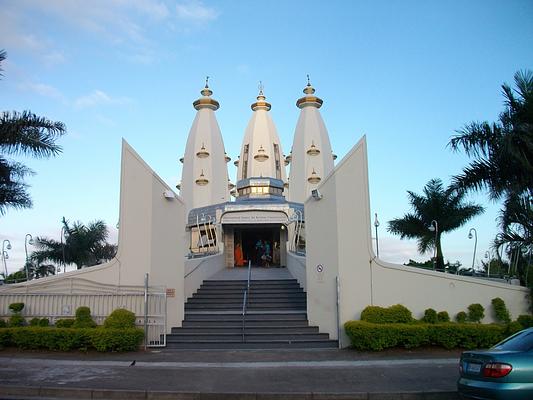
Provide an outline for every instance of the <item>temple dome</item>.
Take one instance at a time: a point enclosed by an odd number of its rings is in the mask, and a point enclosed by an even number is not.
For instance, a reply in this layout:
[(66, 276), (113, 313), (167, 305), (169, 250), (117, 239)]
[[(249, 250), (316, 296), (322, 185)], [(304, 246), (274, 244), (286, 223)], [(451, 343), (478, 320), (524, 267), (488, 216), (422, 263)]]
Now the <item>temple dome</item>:
[(187, 211), (195, 208), (224, 202), (229, 200), (227, 161), (227, 156), (224, 149), (224, 144), (218, 123), (214, 112), (219, 108), (219, 103), (210, 97), (213, 93), (206, 79), (206, 85), (201, 91), (201, 97), (193, 103), (197, 112), (189, 133), (184, 156), (180, 192), (186, 205)]
[(264, 94), (262, 85), (260, 85), (257, 101), (251, 105), (253, 112), (252, 116), (247, 126), (241, 148), (239, 159), (237, 177), (238, 181), (249, 178), (256, 177), (273, 178), (286, 182), (286, 174), (283, 153), (276, 127), (270, 114), (271, 105), (267, 102)]
[(334, 165), (329, 135), (319, 110), (324, 102), (315, 95), (315, 90), (308, 78), (308, 82), (303, 91), (305, 95), (297, 101), (297, 107), (301, 109), (300, 114), (295, 131), (293, 145), (290, 160), (291, 165), (290, 172), (290, 185), (289, 200), (302, 203), (310, 196), (312, 190), (316, 188), (319, 184), (333, 169)]

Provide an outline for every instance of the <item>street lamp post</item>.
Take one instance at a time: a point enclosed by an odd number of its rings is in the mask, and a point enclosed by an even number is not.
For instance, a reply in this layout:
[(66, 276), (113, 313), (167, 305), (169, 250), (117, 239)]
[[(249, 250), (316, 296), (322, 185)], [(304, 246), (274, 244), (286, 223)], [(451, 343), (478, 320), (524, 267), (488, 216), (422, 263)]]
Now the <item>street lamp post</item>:
[(437, 247), (438, 229), (438, 223), (436, 220), (432, 220), (428, 229), (432, 232), (434, 231), (435, 233), (435, 244), (434, 248), (433, 265), (433, 269), (436, 270)]
[(376, 254), (378, 258), (379, 256), (379, 247), (378, 232), (378, 228), (380, 224), (379, 220), (378, 222), (378, 217), (376, 212), (375, 214), (375, 218), (374, 222), (376, 238)]
[[(468, 239), (470, 239), (475, 238), (474, 247), (473, 257), (472, 262), (472, 269), (473, 273), (475, 271), (474, 268), (475, 258), (477, 246), (477, 232), (475, 228), (471, 228), (469, 231), (468, 235)], [(474, 235), (472, 235), (472, 232), (474, 232)]]
[(492, 260), (490, 256), (490, 252), (488, 251), (486, 251), (485, 254), (485, 259), (487, 259), (487, 277), (490, 277), (490, 265)]
[(6, 260), (9, 258), (7, 251), (7, 250), (11, 250), (12, 248), (10, 241), (8, 239), (4, 239), (2, 243), (2, 255), (1, 253), (3, 263), (4, 265), (5, 273), (5, 277), (6, 279), (8, 275), (7, 264)]
[[(28, 233), (25, 237), (25, 249), (26, 261), (25, 265), (26, 277), (26, 281), (29, 281), (30, 279), (28, 265), (29, 260), (27, 246), (28, 244), (33, 245), (34, 243), (32, 235)], [(29, 236), (29, 240), (28, 242), (28, 238)]]

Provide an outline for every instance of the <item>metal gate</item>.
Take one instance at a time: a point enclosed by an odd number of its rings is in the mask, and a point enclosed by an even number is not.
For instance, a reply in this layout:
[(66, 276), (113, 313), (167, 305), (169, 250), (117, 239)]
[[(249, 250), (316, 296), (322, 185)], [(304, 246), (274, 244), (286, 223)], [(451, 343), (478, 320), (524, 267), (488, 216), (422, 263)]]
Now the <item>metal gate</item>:
[(22, 288), (18, 291), (0, 292), (0, 318), (8, 318), (11, 314), (9, 310), (9, 304), (21, 302), (25, 305), (21, 315), (27, 320), (34, 318), (48, 318), (53, 325), (58, 319), (65, 319), (74, 318), (76, 309), (84, 305), (91, 309), (91, 316), (98, 325), (102, 325), (106, 317), (115, 309), (124, 308), (134, 313), (136, 317), (136, 326), (145, 330), (145, 347), (166, 347), (166, 338), (167, 306), (166, 291), (164, 287), (151, 287), (127, 286), (110, 288), (99, 285), (98, 289), (84, 281), (84, 289), (81, 293), (74, 289), (72, 293), (30, 293), (24, 292), (28, 288)]

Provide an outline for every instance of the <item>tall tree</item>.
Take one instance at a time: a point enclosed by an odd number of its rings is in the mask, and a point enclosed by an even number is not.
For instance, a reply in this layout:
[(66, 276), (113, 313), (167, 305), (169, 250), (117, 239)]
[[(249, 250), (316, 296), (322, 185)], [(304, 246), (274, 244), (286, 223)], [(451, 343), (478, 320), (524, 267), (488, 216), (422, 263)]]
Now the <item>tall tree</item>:
[(46, 261), (55, 263), (61, 265), (75, 264), (77, 269), (81, 269), (82, 267), (95, 265), (111, 259), (116, 255), (117, 246), (107, 243), (108, 233), (107, 227), (103, 221), (95, 221), (88, 224), (87, 226), (78, 221), (71, 225), (64, 217), (62, 221), (65, 234), (64, 242), (58, 241), (49, 238), (37, 237), (36, 244), (39, 250), (34, 251), (31, 256), (32, 260), (40, 264)]
[(464, 202), (465, 192), (456, 192), (444, 187), (441, 179), (432, 179), (425, 185), (422, 196), (408, 190), (408, 198), (412, 208), (412, 212), (388, 222), (387, 231), (400, 236), (401, 239), (418, 239), (418, 251), (423, 254), (432, 249), (436, 249), (436, 268), (444, 271), (444, 258), (441, 243), (441, 234), (450, 232), (462, 226), (473, 217), (480, 214), (485, 210), (480, 205)]
[[(26, 208), (31, 207), (32, 203), (30, 196), (27, 190), (28, 185), (23, 180), (27, 176), (35, 173), (21, 163), (10, 159), (6, 156), (21, 155), (30, 156), (38, 158), (45, 158), (56, 155), (61, 152), (61, 147), (54, 142), (65, 133), (65, 125), (61, 122), (54, 122), (34, 114), (29, 111), (17, 112), (5, 112), (0, 113), (0, 215), (4, 215), (8, 207), (19, 208)], [(6, 52), (0, 49), (0, 71), (2, 71), (1, 66), (6, 57)]]
[(505, 108), (500, 114), (497, 122), (472, 122), (468, 124), (453, 137), (449, 144), (454, 151), (462, 150), (473, 159), (470, 164), (463, 169), (462, 173), (454, 177), (453, 186), (458, 191), (477, 191), (486, 190), (493, 200), (503, 199), (503, 205), (499, 220), (500, 231), (494, 243), (497, 247), (505, 244), (532, 249), (533, 226), (531, 222), (533, 214), (533, 73), (529, 71), (519, 71), (514, 76), (515, 88), (502, 84), (502, 91), (505, 101)]

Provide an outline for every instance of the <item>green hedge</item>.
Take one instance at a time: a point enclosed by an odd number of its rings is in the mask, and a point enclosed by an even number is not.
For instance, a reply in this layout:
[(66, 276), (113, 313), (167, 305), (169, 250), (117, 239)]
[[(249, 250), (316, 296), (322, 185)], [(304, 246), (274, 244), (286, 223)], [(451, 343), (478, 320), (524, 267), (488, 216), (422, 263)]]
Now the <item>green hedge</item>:
[(353, 347), (358, 350), (382, 350), (386, 348), (399, 347), (411, 348), (429, 345), (444, 347), (448, 349), (457, 348), (471, 349), (476, 348), (487, 348), (497, 343), (506, 337), (506, 326), (491, 324), (486, 325), (474, 324), (441, 323), (431, 324), (420, 323), (414, 324), (393, 323), (389, 324), (378, 324), (361, 321), (348, 321), (344, 326)]
[(507, 308), (505, 303), (503, 299), (497, 297), (492, 299), (491, 302), (493, 309), (493, 314), (496, 321), (501, 323), (508, 324), (511, 322), (511, 316), (509, 311)]
[(19, 328), (0, 328), (0, 347), (17, 347), (21, 349), (28, 349), (35, 350), (39, 349), (64, 351), (75, 350), (82, 350), (95, 349), (102, 352), (117, 351), (135, 351), (141, 343), (144, 336), (143, 331), (134, 328), (124, 329), (82, 328), (21, 327)]
[(520, 315), (517, 319), (517, 321), (522, 327), (524, 329), (531, 327), (533, 327), (533, 315)]
[(124, 309), (116, 309), (105, 319), (104, 323), (104, 327), (107, 328), (123, 329), (124, 328), (135, 328), (135, 322), (136, 318), (134, 313), (128, 310)]
[(362, 311), (361, 316), (361, 320), (364, 321), (377, 324), (384, 323), (405, 323), (412, 322), (413, 319), (411, 311), (404, 306), (399, 304), (388, 307), (368, 306)]

